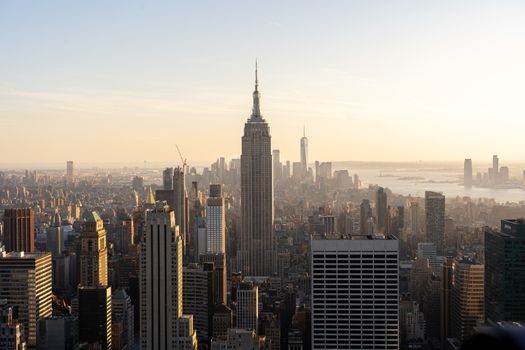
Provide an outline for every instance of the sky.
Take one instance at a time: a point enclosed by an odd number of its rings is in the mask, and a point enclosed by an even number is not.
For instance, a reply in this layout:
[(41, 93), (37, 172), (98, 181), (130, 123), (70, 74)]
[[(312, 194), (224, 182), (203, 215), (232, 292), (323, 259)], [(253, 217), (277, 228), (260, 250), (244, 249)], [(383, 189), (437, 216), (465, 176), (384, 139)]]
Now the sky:
[(189, 163), (211, 161), (220, 156), (239, 158), (244, 124), (251, 112), (255, 57), (259, 63), (259, 85), (262, 114), (271, 126), (272, 147), (281, 150), (281, 159), (299, 160), (299, 141), (305, 125), (311, 160), (352, 161), (458, 161), (468, 158), (490, 161), (492, 153), (509, 160), (525, 160), (525, 1), (128, 1), (28, 1), (2, 0), (0, 8), (0, 164), (56, 162), (98, 163), (119, 162), (178, 162), (176, 143)]

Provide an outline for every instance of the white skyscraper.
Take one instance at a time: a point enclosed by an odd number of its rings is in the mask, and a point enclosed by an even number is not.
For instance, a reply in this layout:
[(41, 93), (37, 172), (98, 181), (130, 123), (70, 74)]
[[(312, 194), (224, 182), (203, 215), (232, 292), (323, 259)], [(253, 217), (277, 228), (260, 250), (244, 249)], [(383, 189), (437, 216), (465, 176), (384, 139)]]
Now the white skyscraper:
[(311, 241), (312, 273), (312, 349), (399, 349), (399, 311), (398, 262), (398, 241), (393, 237), (381, 236), (355, 236), (343, 239), (332, 239), (313, 237)]
[(216, 184), (212, 184), (210, 187), (210, 196), (207, 200), (206, 213), (206, 220), (207, 222), (206, 226), (207, 230), (206, 247), (206, 252), (215, 254), (218, 253), (225, 253), (225, 214), (224, 199), (222, 195), (222, 185)]
[(155, 209), (146, 212), (146, 219), (144, 240), (141, 245), (140, 272), (140, 313), (141, 350), (197, 349), (196, 333), (193, 329), (193, 317), (183, 317), (183, 310), (182, 303), (183, 299), (182, 240), (179, 229), (176, 225), (174, 212), (164, 203), (157, 202)]

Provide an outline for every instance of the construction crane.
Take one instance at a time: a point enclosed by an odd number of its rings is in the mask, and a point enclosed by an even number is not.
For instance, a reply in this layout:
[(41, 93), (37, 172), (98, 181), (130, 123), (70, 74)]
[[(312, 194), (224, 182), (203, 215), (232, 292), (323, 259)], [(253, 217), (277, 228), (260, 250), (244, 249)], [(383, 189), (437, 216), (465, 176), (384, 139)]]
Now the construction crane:
[(183, 157), (179, 148), (177, 144), (176, 143), (176, 148), (177, 150), (182, 163), (183, 171), (185, 171), (187, 166), (187, 162), (185, 158)]

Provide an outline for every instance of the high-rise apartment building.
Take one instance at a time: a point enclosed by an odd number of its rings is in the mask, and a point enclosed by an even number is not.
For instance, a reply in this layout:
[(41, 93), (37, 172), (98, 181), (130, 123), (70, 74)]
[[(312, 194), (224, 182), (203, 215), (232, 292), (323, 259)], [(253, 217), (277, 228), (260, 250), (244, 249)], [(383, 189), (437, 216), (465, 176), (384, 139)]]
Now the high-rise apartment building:
[(257, 332), (259, 320), (259, 290), (257, 286), (250, 282), (242, 282), (237, 291), (236, 325), (236, 328), (249, 330), (253, 330)]
[(494, 322), (507, 321), (521, 322), (525, 320), (525, 277), (525, 219), (510, 219), (501, 221), (500, 231), (485, 227), (485, 301), (486, 319)]
[(464, 185), (467, 189), (468, 188), (472, 187), (472, 182), (473, 178), (472, 177), (472, 159), (465, 159), (464, 162)]
[(36, 251), (35, 246), (34, 217), (34, 212), (33, 208), (17, 208), (15, 209), (5, 209), (3, 218), (5, 251), (10, 252), (12, 251), (19, 252), (23, 251), (29, 253), (33, 253)]
[(312, 349), (399, 349), (399, 275), (398, 271), (399, 253), (398, 241), (392, 236), (371, 235), (367, 236), (352, 236), (352, 238), (324, 238), (315, 236), (311, 239), (312, 303)]
[(145, 232), (144, 239), (141, 245), (140, 268), (140, 314), (141, 350), (152, 350), (187, 349), (188, 344), (197, 347), (196, 333), (193, 327), (193, 317), (183, 317), (183, 299), (182, 238), (175, 220), (175, 212), (163, 203), (157, 201), (155, 209), (146, 212)]
[(166, 190), (173, 190), (173, 183), (174, 169), (171, 167), (169, 167), (164, 170), (163, 171), (163, 189)]
[(261, 114), (260, 109), (260, 95), (258, 89), (257, 72), (256, 68), (255, 90), (253, 94), (253, 108), (251, 116), (245, 124), (242, 140), (241, 169), (241, 229), (237, 254), (238, 266), (245, 275), (260, 276), (272, 276), (276, 271), (275, 237), (273, 227), (274, 210), (273, 195), (272, 168), (271, 138), (268, 124)]
[(453, 269), (453, 276), (454, 284), (451, 293), (451, 330), (452, 336), (462, 342), (464, 341), (474, 333), (474, 327), (485, 321), (484, 302), (484, 265), (465, 259), (460, 259), (454, 262)]
[(206, 252), (214, 254), (219, 253), (226, 253), (225, 242), (225, 210), (224, 199), (222, 193), (222, 185), (218, 184), (212, 184), (210, 187), (210, 197), (207, 198), (206, 207), (206, 225), (207, 231), (206, 248)]
[(174, 199), (174, 203), (173, 208), (176, 222), (179, 227), (181, 237), (183, 240), (183, 254), (185, 254), (188, 243), (188, 232), (189, 216), (188, 197), (186, 189), (185, 178), (185, 171), (184, 167), (178, 167), (174, 169), (173, 181)]
[(444, 247), (445, 219), (445, 196), (440, 193), (429, 191), (425, 191), (425, 206), (426, 228), (426, 232), (427, 242), (435, 243), (437, 250), (437, 255), (443, 255)]
[(376, 232), (378, 233), (385, 234), (387, 229), (387, 220), (388, 216), (387, 205), (387, 194), (383, 187), (379, 187), (376, 192), (375, 211), (376, 211), (377, 227)]
[(17, 318), (24, 326), (24, 331), (29, 347), (36, 347), (37, 343), (37, 323), (39, 318), (48, 317), (52, 316), (52, 257), (51, 253), (45, 253), (39, 254), (20, 252), (0, 252), (0, 300), (5, 299), (9, 305), (17, 308)]

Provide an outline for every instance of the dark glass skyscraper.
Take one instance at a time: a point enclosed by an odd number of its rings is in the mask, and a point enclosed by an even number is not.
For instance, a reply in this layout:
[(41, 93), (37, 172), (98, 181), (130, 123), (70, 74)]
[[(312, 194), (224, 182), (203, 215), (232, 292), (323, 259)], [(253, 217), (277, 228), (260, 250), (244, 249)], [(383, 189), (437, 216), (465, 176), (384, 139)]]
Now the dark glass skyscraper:
[(387, 227), (387, 217), (388, 213), (387, 208), (387, 195), (383, 187), (379, 187), (376, 193), (376, 198), (375, 205), (377, 224), (377, 233), (385, 234)]
[(245, 275), (260, 276), (272, 276), (275, 271), (275, 247), (273, 225), (273, 196), (271, 138), (268, 124), (260, 113), (260, 95), (258, 90), (257, 71), (256, 67), (255, 91), (253, 93), (253, 108), (252, 113), (245, 125), (242, 140), (241, 169), (241, 214), (242, 228), (238, 253), (238, 267)]
[(435, 243), (437, 250), (437, 254), (442, 256), (444, 248), (445, 215), (445, 196), (440, 193), (429, 191), (425, 191), (426, 231), (427, 242)]
[(486, 319), (496, 322), (503, 321), (525, 321), (525, 219), (501, 220), (501, 231), (485, 228), (485, 301)]

